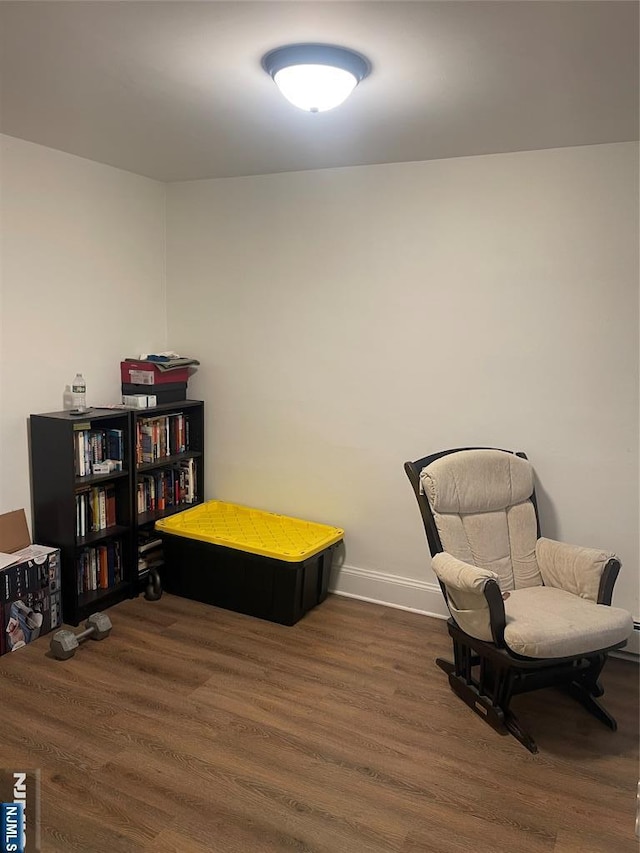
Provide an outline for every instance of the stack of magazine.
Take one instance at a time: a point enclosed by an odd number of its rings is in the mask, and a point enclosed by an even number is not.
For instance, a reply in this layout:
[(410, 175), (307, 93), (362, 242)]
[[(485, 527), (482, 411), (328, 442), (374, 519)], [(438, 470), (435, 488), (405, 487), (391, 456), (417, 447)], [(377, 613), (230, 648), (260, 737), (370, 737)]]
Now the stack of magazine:
[(139, 531), (138, 541), (138, 572), (139, 578), (144, 577), (150, 569), (160, 570), (164, 563), (163, 557), (162, 542), (161, 538), (157, 535), (153, 529)]

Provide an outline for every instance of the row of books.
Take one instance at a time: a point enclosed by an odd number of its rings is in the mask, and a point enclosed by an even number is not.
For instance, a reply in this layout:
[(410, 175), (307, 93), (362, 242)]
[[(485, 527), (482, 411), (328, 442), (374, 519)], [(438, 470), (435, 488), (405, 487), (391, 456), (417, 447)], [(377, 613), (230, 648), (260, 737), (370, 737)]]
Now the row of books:
[(189, 420), (182, 412), (163, 416), (138, 419), (136, 426), (136, 458), (137, 464), (151, 463), (163, 458), (185, 452), (189, 446)]
[(117, 524), (116, 515), (116, 500), (115, 487), (112, 483), (104, 486), (87, 488), (75, 494), (76, 512), (76, 536), (85, 536), (90, 533), (95, 533)]
[(196, 467), (194, 458), (182, 459), (174, 466), (160, 469), (146, 474), (139, 475), (137, 485), (137, 510), (138, 514), (152, 511), (160, 511), (184, 504), (192, 504), (196, 499), (197, 492), (196, 475)]
[(122, 581), (122, 545), (120, 540), (113, 540), (99, 545), (85, 548), (80, 552), (76, 559), (77, 573), (77, 590), (78, 594), (100, 589), (104, 590), (115, 586)]
[(87, 476), (91, 474), (95, 463), (102, 463), (110, 459), (114, 464), (113, 470), (122, 470), (124, 458), (124, 444), (123, 429), (88, 429), (74, 432), (74, 448), (75, 470), (76, 476)]
[(164, 564), (162, 541), (153, 530), (142, 530), (139, 535), (138, 546), (138, 574), (140, 578), (147, 573), (151, 568), (160, 569)]

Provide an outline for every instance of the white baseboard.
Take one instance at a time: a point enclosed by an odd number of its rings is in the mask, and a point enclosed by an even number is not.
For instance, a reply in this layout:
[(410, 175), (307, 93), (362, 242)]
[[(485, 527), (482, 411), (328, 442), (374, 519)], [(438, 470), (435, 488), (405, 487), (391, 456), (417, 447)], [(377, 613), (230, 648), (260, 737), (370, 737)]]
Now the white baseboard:
[(423, 614), (442, 619), (448, 618), (449, 614), (439, 586), (422, 581), (344, 565), (333, 568), (329, 588), (335, 594)]
[(632, 660), (636, 662), (640, 662), (640, 623), (634, 620), (634, 630), (632, 635), (629, 639), (627, 645), (624, 649), (617, 652), (611, 652), (612, 656), (619, 657), (628, 660)]
[[(376, 571), (344, 565), (340, 567), (333, 566), (329, 588), (332, 593), (390, 607), (422, 614), (441, 619), (447, 619), (449, 615), (439, 585)], [(614, 656), (638, 662), (640, 655), (640, 625), (635, 623), (635, 630), (625, 649), (620, 652), (612, 652)]]

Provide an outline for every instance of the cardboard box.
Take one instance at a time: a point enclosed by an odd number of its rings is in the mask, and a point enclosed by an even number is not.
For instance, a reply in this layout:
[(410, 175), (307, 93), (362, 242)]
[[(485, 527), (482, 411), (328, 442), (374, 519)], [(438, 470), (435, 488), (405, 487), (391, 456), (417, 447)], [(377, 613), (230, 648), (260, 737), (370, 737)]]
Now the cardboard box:
[(143, 409), (157, 406), (156, 395), (137, 394), (131, 395), (126, 395), (122, 394), (122, 403), (127, 406), (137, 409)]
[(0, 655), (18, 649), (60, 625), (62, 621), (61, 608), (61, 598), (60, 549), (31, 543), (24, 509), (0, 515)]

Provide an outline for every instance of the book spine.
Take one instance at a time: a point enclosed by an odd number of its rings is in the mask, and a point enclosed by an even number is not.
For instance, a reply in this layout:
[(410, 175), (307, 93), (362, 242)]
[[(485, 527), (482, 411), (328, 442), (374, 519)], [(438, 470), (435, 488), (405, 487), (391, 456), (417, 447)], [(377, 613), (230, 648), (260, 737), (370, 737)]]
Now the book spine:
[(115, 526), (117, 522), (116, 517), (116, 501), (115, 488), (112, 484), (105, 488), (106, 514), (106, 526), (109, 527)]

